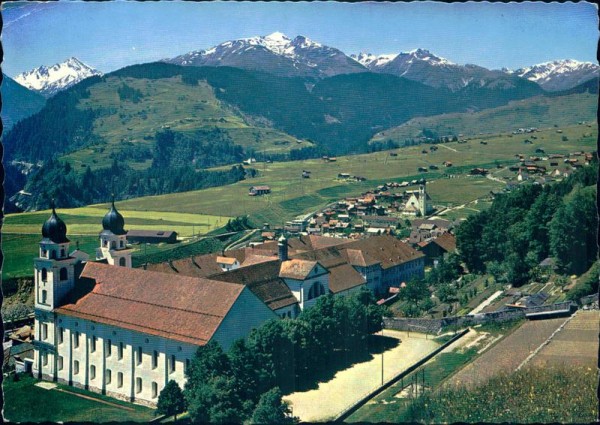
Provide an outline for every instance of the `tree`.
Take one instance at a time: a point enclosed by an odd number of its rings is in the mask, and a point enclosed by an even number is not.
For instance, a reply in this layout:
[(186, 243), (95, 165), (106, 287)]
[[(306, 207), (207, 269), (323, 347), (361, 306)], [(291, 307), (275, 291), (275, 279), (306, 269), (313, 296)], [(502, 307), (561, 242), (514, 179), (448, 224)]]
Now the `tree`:
[(282, 394), (279, 388), (275, 387), (262, 395), (258, 404), (252, 416), (252, 423), (257, 424), (292, 424), (297, 422), (297, 418), (291, 416), (291, 411), (287, 403), (282, 400)]
[(424, 299), (430, 295), (429, 289), (424, 281), (420, 279), (413, 279), (407, 283), (406, 287), (400, 291), (400, 298), (413, 303), (416, 308), (418, 308), (418, 302)]
[(177, 421), (177, 414), (182, 413), (185, 409), (185, 400), (181, 389), (175, 380), (170, 380), (159, 395), (157, 406), (157, 414), (160, 414), (168, 416), (174, 415)]

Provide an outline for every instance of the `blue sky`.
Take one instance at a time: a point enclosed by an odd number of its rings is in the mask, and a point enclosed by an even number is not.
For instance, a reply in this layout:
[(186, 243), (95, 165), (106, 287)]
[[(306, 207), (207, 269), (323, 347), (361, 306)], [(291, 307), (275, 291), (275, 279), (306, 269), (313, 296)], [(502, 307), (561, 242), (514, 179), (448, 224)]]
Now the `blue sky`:
[(321, 43), (338, 48), (348, 54), (364, 51), (378, 54), (405, 51), (420, 47), (460, 64), (473, 63), (493, 69), (504, 67), (516, 68), (556, 59), (572, 59), (595, 62), (598, 36), (597, 11), (593, 3), (447, 3), (425, 2), (393, 3), (348, 3), (326, 2), (311, 3), (259, 2), (136, 2), (132, 1), (88, 2), (62, 1), (49, 3), (33, 3), (17, 2), (3, 6), (4, 27), (2, 37), (4, 52), (3, 72), (11, 76), (41, 65), (52, 65), (74, 56), (103, 72), (109, 72), (131, 64), (153, 61), (212, 46), (227, 40), (281, 31), (291, 37), (301, 34)]

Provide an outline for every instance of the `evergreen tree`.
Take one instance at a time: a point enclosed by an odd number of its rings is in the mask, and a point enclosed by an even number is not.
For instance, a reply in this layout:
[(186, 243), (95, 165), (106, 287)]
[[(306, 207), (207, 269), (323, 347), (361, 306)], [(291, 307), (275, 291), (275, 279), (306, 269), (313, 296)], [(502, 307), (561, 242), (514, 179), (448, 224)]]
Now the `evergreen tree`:
[(279, 388), (275, 387), (262, 395), (258, 404), (252, 416), (252, 423), (257, 424), (294, 424), (298, 419), (291, 416), (291, 411), (287, 403), (282, 400), (282, 394)]
[(157, 406), (157, 414), (160, 414), (168, 416), (174, 415), (177, 421), (177, 414), (182, 413), (185, 408), (185, 400), (181, 389), (175, 380), (170, 380), (159, 395)]

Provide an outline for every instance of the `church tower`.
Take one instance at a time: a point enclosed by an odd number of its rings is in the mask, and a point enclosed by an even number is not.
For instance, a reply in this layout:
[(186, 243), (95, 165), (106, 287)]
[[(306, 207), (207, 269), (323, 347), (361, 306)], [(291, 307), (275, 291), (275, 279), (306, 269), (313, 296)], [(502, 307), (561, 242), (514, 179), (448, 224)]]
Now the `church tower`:
[(289, 259), (288, 252), (288, 245), (287, 240), (284, 235), (283, 233), (280, 238), (278, 240), (278, 257), (281, 262), (286, 261)]
[(36, 290), (35, 299), (35, 309), (50, 311), (59, 306), (70, 290), (74, 288), (75, 276), (75, 264), (81, 260), (69, 256), (70, 242), (66, 235), (67, 231), (66, 225), (56, 214), (54, 202), (53, 201), (51, 215), (42, 226), (42, 239), (39, 244), (39, 256), (34, 259), (35, 283)]
[(425, 217), (428, 209), (427, 205), (426, 183), (424, 179), (422, 183), (419, 187), (419, 204), (421, 217)]
[(115, 206), (113, 197), (111, 209), (104, 217), (102, 221), (103, 230), (100, 234), (100, 246), (96, 251), (96, 260), (106, 260), (108, 264), (132, 268), (131, 250), (127, 248), (126, 230), (124, 230), (124, 218), (117, 210)]
[(34, 372), (38, 378), (54, 379), (56, 371), (56, 360), (55, 351), (57, 335), (55, 331), (56, 325), (53, 310), (65, 303), (68, 296), (75, 286), (75, 265), (82, 260), (68, 254), (70, 242), (66, 235), (67, 231), (66, 225), (56, 214), (54, 202), (52, 202), (52, 211), (51, 215), (42, 226), (42, 239), (39, 244), (39, 256), (34, 259), (35, 305), (35, 315), (34, 330), (36, 342), (34, 353)]

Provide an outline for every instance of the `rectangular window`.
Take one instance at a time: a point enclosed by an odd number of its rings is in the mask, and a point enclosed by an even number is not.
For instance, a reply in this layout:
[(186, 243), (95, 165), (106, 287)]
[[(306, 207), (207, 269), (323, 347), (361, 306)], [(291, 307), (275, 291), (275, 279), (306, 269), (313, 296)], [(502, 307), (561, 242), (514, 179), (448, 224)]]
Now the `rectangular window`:
[(118, 372), (117, 377), (117, 386), (118, 388), (122, 388), (123, 384), (123, 374), (122, 372)]
[(48, 336), (48, 326), (46, 323), (42, 323), (41, 328), (41, 334), (42, 340), (47, 340)]
[(106, 385), (109, 385), (111, 382), (112, 374), (110, 369), (107, 369), (105, 373), (105, 381)]
[(106, 342), (106, 357), (110, 357), (112, 353), (112, 342), (109, 338)]
[(156, 398), (158, 395), (158, 384), (156, 382), (152, 382), (152, 398)]
[(121, 360), (123, 357), (123, 343), (121, 342), (119, 342), (118, 351), (118, 360)]
[(73, 344), (76, 349), (79, 347), (79, 332), (75, 332), (74, 337), (74, 339)]
[(43, 366), (47, 366), (48, 364), (48, 355), (47, 353), (43, 353), (42, 358), (43, 362)]
[(64, 365), (64, 361), (62, 356), (59, 356), (57, 361), (58, 365), (57, 363), (58, 370), (63, 370)]
[(158, 353), (155, 349), (153, 352), (152, 361), (152, 369), (156, 369), (158, 365)]
[(137, 364), (140, 365), (142, 364), (142, 348), (143, 347), (139, 346), (137, 352)]
[(64, 337), (64, 328), (60, 327), (59, 326), (58, 333), (58, 343), (61, 344), (63, 343)]
[(91, 352), (95, 352), (96, 351), (97, 337), (95, 336), (93, 336), (91, 340)]
[(176, 360), (175, 355), (171, 355), (170, 359), (170, 363), (169, 367), (170, 373), (171, 373), (175, 372), (176, 368)]
[(90, 379), (93, 380), (95, 379), (96, 375), (96, 369), (95, 365), (91, 365), (90, 368)]
[(138, 377), (137, 379), (136, 377), (136, 393), (140, 393), (142, 390), (142, 378)]
[(79, 361), (77, 360), (75, 360), (73, 364), (73, 374), (76, 375), (79, 373)]

